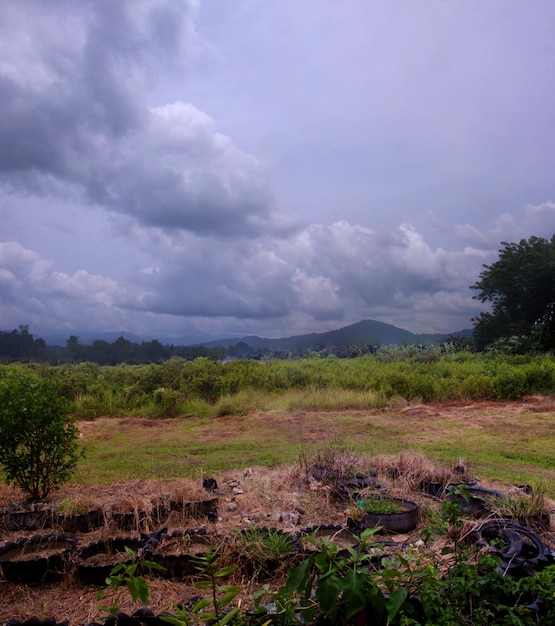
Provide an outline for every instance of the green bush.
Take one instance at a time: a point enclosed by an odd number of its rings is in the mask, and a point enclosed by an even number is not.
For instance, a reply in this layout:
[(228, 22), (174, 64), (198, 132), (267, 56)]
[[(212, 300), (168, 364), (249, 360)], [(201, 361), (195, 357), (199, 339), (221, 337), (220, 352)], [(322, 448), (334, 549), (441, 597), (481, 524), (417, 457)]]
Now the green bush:
[(28, 374), (23, 374), (16, 370), (0, 382), (0, 463), (3, 467), (6, 483), (15, 484), (25, 492), (32, 501), (45, 499), (56, 487), (68, 480), (73, 472), (82, 453), (77, 443), (79, 432), (73, 421), (68, 415), (69, 408), (66, 399), (59, 394), (57, 382), (47, 378), (40, 379)]

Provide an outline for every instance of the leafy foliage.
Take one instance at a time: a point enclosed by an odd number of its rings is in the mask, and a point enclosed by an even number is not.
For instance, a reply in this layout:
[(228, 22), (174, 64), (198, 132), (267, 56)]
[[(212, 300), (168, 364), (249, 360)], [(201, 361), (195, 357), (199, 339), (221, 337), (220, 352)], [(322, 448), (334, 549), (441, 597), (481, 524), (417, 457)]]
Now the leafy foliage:
[(88, 363), (47, 367), (34, 364), (0, 365), (0, 380), (11, 371), (31, 374), (40, 378), (56, 378), (59, 384), (58, 391), (69, 402), (71, 414), (80, 419), (89, 419), (101, 416), (139, 415), (153, 417), (169, 417), (191, 415), (243, 415), (253, 411), (266, 409), (282, 396), (288, 409), (339, 410), (377, 408), (395, 404), (400, 399), (412, 401), (489, 400), (518, 399), (530, 394), (550, 394), (555, 392), (555, 359), (548, 355), (513, 355), (501, 350), (492, 350), (486, 353), (464, 352), (440, 355), (433, 359), (421, 355), (395, 356), (367, 355), (354, 360), (326, 359), (301, 359), (294, 361), (237, 361), (223, 364), (200, 358), (192, 362), (175, 358), (161, 364), (104, 366)]
[(529, 341), (520, 346), (523, 352), (533, 349), (548, 350), (555, 348), (555, 234), (550, 240), (534, 237), (515, 243), (502, 242), (503, 247), (496, 262), (484, 268), (477, 283), (471, 287), (481, 292), (474, 297), (482, 302), (491, 302), (492, 312), (484, 312), (474, 319), (474, 334), (477, 347), (482, 348), (501, 338), (520, 337), (527, 337)]
[(47, 378), (40, 379), (28, 374), (23, 374), (16, 370), (0, 382), (0, 462), (3, 467), (6, 482), (15, 484), (23, 490), (31, 500), (40, 500), (46, 498), (55, 488), (69, 479), (82, 453), (77, 442), (79, 432), (73, 421), (68, 415), (69, 406), (65, 398), (58, 393), (58, 385), (55, 381)]
[(214, 626), (223, 626), (232, 622), (239, 613), (238, 606), (231, 607), (231, 604), (242, 588), (234, 585), (221, 584), (220, 583), (236, 571), (237, 565), (231, 565), (220, 567), (221, 557), (221, 552), (217, 548), (208, 550), (204, 555), (195, 557), (196, 567), (203, 579), (195, 583), (194, 588), (210, 592), (210, 597), (200, 598), (189, 611), (186, 606), (175, 606), (175, 613), (163, 616), (162, 620), (175, 626), (187, 626), (198, 623), (208, 623)]
[(33, 335), (29, 332), (29, 326), (20, 324), (19, 329), (15, 329), (10, 332), (0, 332), (0, 359), (5, 360), (35, 360), (40, 361), (47, 360), (48, 356), (48, 352), (45, 342), (42, 338), (34, 339)]
[[(237, 565), (223, 565), (221, 549), (212, 549), (195, 559), (199, 577), (193, 586), (203, 592), (203, 597), (192, 602), (174, 606), (174, 611), (161, 616), (162, 620), (174, 626), (191, 626), (205, 623), (222, 626), (226, 624), (267, 626), (277, 623), (287, 626), (310, 624), (344, 626), (363, 623), (378, 626), (550, 626), (555, 618), (555, 565), (547, 565), (536, 575), (513, 578), (502, 571), (500, 558), (491, 552), (460, 541), (460, 533), (452, 533), (465, 524), (460, 505), (445, 501), (434, 534), (444, 535), (443, 548), (438, 553), (437, 544), (428, 548), (414, 544), (406, 549), (385, 554), (382, 546), (374, 537), (380, 528), (365, 529), (357, 539), (358, 546), (342, 549), (328, 537), (318, 538), (315, 532), (305, 540), (314, 544), (315, 550), (295, 567), (289, 568), (286, 583), (273, 590), (269, 584), (251, 593), (252, 603), (237, 600), (242, 587), (224, 582), (237, 570)], [(129, 548), (131, 564), (114, 566), (107, 583), (118, 594), (108, 611), (116, 614), (122, 593), (126, 588), (133, 600), (148, 601), (148, 581), (137, 574), (137, 567), (153, 567), (148, 561), (137, 561)], [(468, 496), (462, 487), (459, 495)]]
[(138, 568), (145, 569), (145, 568), (161, 570), (166, 569), (157, 563), (146, 560), (139, 560), (131, 548), (125, 545), (125, 551), (130, 559), (130, 563), (118, 563), (112, 569), (109, 577), (105, 580), (108, 587), (99, 591), (96, 597), (98, 601), (111, 588), (116, 594), (110, 606), (100, 608), (114, 615), (118, 612), (120, 603), (122, 596), (122, 588), (127, 589), (133, 601), (147, 602), (150, 594), (148, 584), (144, 577), (137, 573)]

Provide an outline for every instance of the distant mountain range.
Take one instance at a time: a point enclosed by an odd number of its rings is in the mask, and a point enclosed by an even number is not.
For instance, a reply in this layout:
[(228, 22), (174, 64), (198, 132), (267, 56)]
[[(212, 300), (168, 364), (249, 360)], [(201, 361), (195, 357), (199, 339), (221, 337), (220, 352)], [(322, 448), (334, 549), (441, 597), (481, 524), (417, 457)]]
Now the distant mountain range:
[[(274, 339), (252, 336), (212, 339), (208, 339), (190, 335), (172, 338), (158, 338), (164, 345), (185, 346), (202, 345), (208, 347), (222, 346), (226, 348), (242, 342), (254, 348), (267, 348), (273, 350), (285, 350), (304, 349), (316, 346), (381, 345), (402, 344), (432, 344), (445, 340), (450, 336), (472, 337), (473, 329), (466, 329), (452, 333), (416, 334), (389, 324), (373, 320), (363, 320), (356, 323), (334, 330), (321, 333), (313, 333)], [(125, 331), (115, 331), (104, 333), (74, 333), (82, 344), (89, 344), (96, 340), (102, 340), (111, 343), (122, 336), (132, 343), (140, 343), (144, 341), (150, 341), (156, 337), (139, 336)], [(47, 332), (32, 332), (35, 339), (41, 337), (50, 345), (59, 345), (64, 346), (70, 334)]]
[(446, 340), (450, 336), (457, 336), (472, 337), (473, 329), (466, 329), (452, 333), (434, 334), (415, 334), (407, 330), (388, 324), (373, 320), (364, 320), (336, 330), (320, 333), (313, 333), (276, 339), (263, 338), (256, 336), (248, 336), (241, 338), (222, 339), (201, 343), (207, 347), (221, 346), (226, 347), (242, 342), (252, 347), (268, 348), (275, 351), (280, 350), (305, 349), (316, 346), (383, 345), (400, 344), (431, 344)]

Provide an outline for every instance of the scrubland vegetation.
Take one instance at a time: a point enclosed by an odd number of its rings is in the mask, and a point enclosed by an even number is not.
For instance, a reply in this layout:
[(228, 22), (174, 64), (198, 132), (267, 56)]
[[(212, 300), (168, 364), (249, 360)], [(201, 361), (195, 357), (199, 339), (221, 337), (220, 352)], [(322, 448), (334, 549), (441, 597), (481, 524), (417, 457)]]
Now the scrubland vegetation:
[(312, 359), (259, 361), (241, 360), (224, 363), (201, 358), (190, 361), (172, 359), (161, 364), (102, 366), (89, 363), (55, 366), (36, 364), (15, 364), (0, 367), (0, 377), (4, 379), (9, 371), (29, 373), (39, 378), (53, 378), (58, 381), (60, 394), (68, 400), (72, 414), (79, 419), (93, 419), (100, 416), (126, 416), (171, 417), (193, 415), (204, 417), (211, 415), (244, 414), (254, 410), (270, 410), (275, 408), (329, 410), (365, 409), (392, 406), (404, 402), (442, 402), (468, 400), (517, 400), (531, 394), (552, 394), (555, 390), (555, 359), (549, 355), (508, 355), (462, 352), (441, 355), (428, 348), (424, 353), (411, 356), (395, 354), (381, 356), (367, 355), (353, 359)]
[[(87, 482), (107, 482), (129, 477), (186, 477), (246, 465), (274, 466), (295, 461), (302, 446), (313, 441), (338, 441), (367, 454), (397, 453), (405, 449), (419, 449), (441, 462), (451, 463), (459, 456), (465, 457), (482, 476), (523, 483), (543, 479), (551, 495), (555, 495), (552, 448), (555, 444), (550, 414), (536, 407), (516, 413), (492, 408), (468, 419), (459, 411), (431, 409), (424, 416), (411, 413), (411, 407), (487, 402), (520, 400), (533, 395), (553, 396), (555, 389), (555, 359), (548, 355), (503, 355), (463, 352), (444, 354), (429, 349), (419, 354), (406, 355), (399, 350), (383, 356), (368, 355), (352, 359), (318, 359), (216, 362), (201, 358), (191, 361), (173, 359), (161, 364), (104, 366), (87, 363), (72, 365), (13, 364), (0, 367), (0, 385), (14, 376), (56, 380), (58, 392), (67, 401), (71, 415), (82, 423), (103, 418), (86, 444), (86, 456), (79, 466), (78, 479)], [(146, 424), (153, 420), (167, 420), (153, 441)]]

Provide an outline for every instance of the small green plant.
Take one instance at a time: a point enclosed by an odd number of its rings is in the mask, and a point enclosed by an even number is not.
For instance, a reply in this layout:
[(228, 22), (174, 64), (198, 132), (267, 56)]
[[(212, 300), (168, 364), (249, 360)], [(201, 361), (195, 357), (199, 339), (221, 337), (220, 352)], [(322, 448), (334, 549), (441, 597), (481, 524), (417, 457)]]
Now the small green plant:
[[(284, 623), (310, 623), (318, 611), (335, 624), (342, 624), (360, 614), (364, 614), (365, 623), (380, 624), (390, 624), (400, 610), (408, 595), (405, 589), (395, 589), (387, 598), (383, 593), (377, 581), (372, 576), (373, 569), (370, 562), (373, 557), (369, 548), (380, 547), (371, 540), (379, 528), (364, 529), (360, 536), (357, 548), (347, 547), (346, 551), (342, 551), (329, 537), (317, 538), (315, 533), (305, 539), (316, 545), (317, 551), (297, 567), (290, 569), (285, 588), (277, 593), (275, 600), (281, 611)], [(300, 620), (295, 621), (298, 615), (302, 616)]]
[(107, 607), (101, 606), (100, 609), (115, 615), (119, 609), (119, 605), (125, 589), (123, 587), (127, 589), (133, 601), (139, 600), (145, 604), (147, 603), (149, 596), (149, 589), (148, 584), (143, 576), (137, 575), (137, 571), (138, 567), (161, 570), (164, 570), (164, 567), (156, 563), (146, 560), (139, 560), (131, 548), (125, 545), (125, 550), (131, 559), (131, 563), (118, 563), (112, 569), (109, 577), (105, 580), (108, 587), (100, 590), (95, 598), (99, 600), (110, 588), (116, 592), (111, 605)]
[(73, 420), (68, 414), (69, 406), (66, 400), (60, 395), (57, 382), (47, 378), (39, 379), (31, 375), (15, 371), (0, 381), (0, 463), (3, 467), (6, 482), (17, 486), (25, 492), (31, 501), (43, 500), (48, 497), (53, 490), (69, 480), (83, 454), (82, 450), (78, 443), (79, 431)]
[(69, 517), (85, 514), (95, 507), (94, 502), (88, 498), (84, 497), (79, 497), (73, 498), (69, 496), (58, 503), (57, 510), (59, 514)]
[(293, 537), (285, 533), (272, 529), (262, 529), (254, 525), (238, 533), (232, 542), (234, 549), (238, 552), (247, 556), (247, 557), (264, 559), (275, 558), (285, 555), (293, 551), (295, 547), (295, 543)]
[[(462, 515), (462, 508), (459, 502), (452, 500), (444, 500), (439, 511), (431, 513), (431, 521), (423, 528), (422, 533), (423, 541), (428, 545), (433, 538), (441, 536), (447, 535), (451, 528), (460, 528), (464, 522)], [(457, 490), (463, 501), (468, 502), (470, 497), (468, 489), (461, 485), (461, 489)]]
[(220, 584), (223, 579), (227, 578), (237, 569), (237, 565), (232, 565), (220, 567), (221, 551), (217, 548), (211, 548), (204, 555), (195, 557), (197, 571), (206, 578), (195, 583), (195, 589), (211, 591), (210, 597), (204, 598), (195, 603), (190, 610), (183, 606), (174, 606), (174, 613), (170, 615), (165, 615), (160, 618), (174, 626), (189, 626), (199, 622), (208, 623), (212, 626), (224, 626), (232, 622), (239, 614), (239, 608), (235, 606), (230, 608), (231, 603), (240, 592), (240, 586)]
[(518, 518), (522, 520), (542, 516), (546, 511), (546, 502), (545, 498), (546, 492), (546, 487), (544, 483), (540, 483), (532, 489), (530, 494), (522, 493), (512, 494), (505, 498), (498, 498), (493, 501), (492, 508), (497, 514), (503, 517), (511, 517)]
[(357, 505), (364, 513), (387, 514), (400, 513), (404, 511), (403, 507), (393, 499), (379, 495), (374, 494), (358, 500)]

